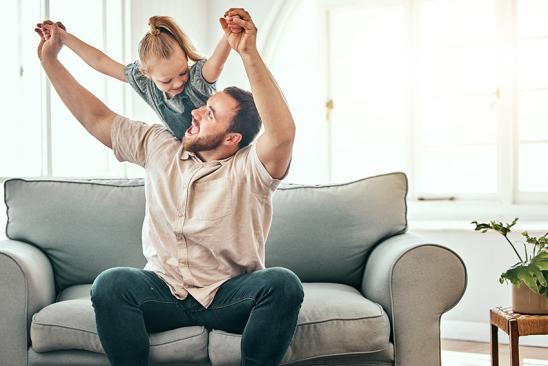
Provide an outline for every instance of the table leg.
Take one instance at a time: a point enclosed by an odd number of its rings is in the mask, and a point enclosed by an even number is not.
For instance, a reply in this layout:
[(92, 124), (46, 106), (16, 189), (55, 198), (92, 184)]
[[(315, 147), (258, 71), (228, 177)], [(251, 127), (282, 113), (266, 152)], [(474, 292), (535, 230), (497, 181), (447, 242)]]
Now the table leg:
[(495, 324), (491, 324), (491, 365), (493, 366), (497, 366), (499, 365), (498, 352), (498, 328)]
[(517, 320), (512, 318), (509, 322), (509, 337), (510, 345), (511, 361), (510, 366), (519, 366), (519, 336)]

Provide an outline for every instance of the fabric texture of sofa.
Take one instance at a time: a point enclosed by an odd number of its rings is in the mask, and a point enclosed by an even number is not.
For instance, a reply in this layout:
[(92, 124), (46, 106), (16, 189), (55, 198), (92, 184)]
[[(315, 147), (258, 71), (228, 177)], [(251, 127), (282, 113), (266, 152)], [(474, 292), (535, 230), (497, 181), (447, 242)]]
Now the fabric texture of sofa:
[[(466, 287), (466, 268), (457, 254), (439, 244), (430, 242), (407, 232), (406, 206), (407, 180), (403, 173), (391, 173), (342, 184), (309, 186), (284, 184), (274, 195), (274, 217), (266, 248), (267, 267), (281, 266), (293, 270), (303, 282), (305, 296), (294, 337), (282, 364), (301, 365), (374, 365), (429, 366), (440, 365), (440, 316), (458, 303)], [(145, 261), (141, 249), (141, 233), (145, 204), (143, 180), (36, 180), (10, 179), (5, 182), (5, 200), (8, 216), (6, 231), (8, 239), (0, 243), (0, 366), (40, 365), (108, 365), (97, 335), (89, 291), (94, 278), (105, 269), (119, 266), (144, 267)], [(240, 365), (240, 335), (194, 325), (150, 335), (150, 365)]]

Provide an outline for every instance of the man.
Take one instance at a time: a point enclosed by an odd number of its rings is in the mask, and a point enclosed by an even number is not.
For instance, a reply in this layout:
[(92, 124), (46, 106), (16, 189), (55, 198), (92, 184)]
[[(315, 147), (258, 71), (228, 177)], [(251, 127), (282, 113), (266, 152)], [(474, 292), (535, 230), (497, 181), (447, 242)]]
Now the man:
[[(94, 282), (91, 293), (100, 340), (111, 365), (147, 365), (149, 349), (148, 333), (195, 325), (242, 334), (242, 365), (276, 365), (280, 363), (292, 338), (303, 297), (302, 285), (295, 274), (284, 268), (264, 268), (264, 246), (272, 218), (271, 196), (287, 172), (290, 163), (295, 131), (295, 126), (286, 102), (256, 49), (256, 27), (245, 9), (230, 9), (220, 21), (231, 47), (241, 56), (254, 95), (237, 88), (228, 88), (210, 97), (206, 106), (194, 110), (192, 126), (187, 130), (182, 144), (163, 127), (132, 121), (113, 112), (75, 80), (56, 57), (62, 46), (55, 24), (38, 48), (44, 70), (66, 106), (90, 133), (113, 150), (118, 160), (133, 162), (146, 168), (146, 210), (142, 236), (144, 254), (147, 259), (146, 269), (114, 268), (101, 273)], [(249, 144), (260, 131), (261, 119), (264, 123), (264, 132), (255, 143)]]

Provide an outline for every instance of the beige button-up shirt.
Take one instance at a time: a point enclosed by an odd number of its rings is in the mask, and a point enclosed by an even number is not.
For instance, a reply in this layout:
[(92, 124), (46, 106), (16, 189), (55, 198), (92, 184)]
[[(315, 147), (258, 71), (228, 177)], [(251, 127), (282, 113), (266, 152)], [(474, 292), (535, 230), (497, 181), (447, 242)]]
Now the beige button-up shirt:
[(147, 262), (145, 269), (156, 272), (167, 284), (176, 298), (185, 299), (189, 293), (206, 308), (210, 305), (220, 285), (227, 280), (240, 274), (265, 268), (265, 243), (272, 220), (272, 195), (281, 181), (271, 177), (258, 158), (254, 144), (241, 149), (234, 155), (223, 160), (203, 162), (195, 154), (185, 151), (181, 142), (162, 126), (133, 121), (117, 115), (112, 127), (112, 147), (117, 160), (135, 163), (145, 168), (146, 211), (142, 231), (143, 252)]

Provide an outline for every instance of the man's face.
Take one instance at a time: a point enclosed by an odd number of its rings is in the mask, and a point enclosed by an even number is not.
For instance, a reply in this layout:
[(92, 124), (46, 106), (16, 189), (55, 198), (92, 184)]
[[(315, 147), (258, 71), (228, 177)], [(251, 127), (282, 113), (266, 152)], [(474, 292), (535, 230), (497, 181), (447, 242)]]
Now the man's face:
[(184, 149), (196, 153), (202, 151), (208, 151), (216, 149), (224, 143), (230, 123), (235, 115), (238, 104), (231, 96), (223, 92), (218, 92), (209, 98), (206, 105), (192, 111), (192, 115), (193, 119), (191, 127), (188, 128), (183, 139)]

